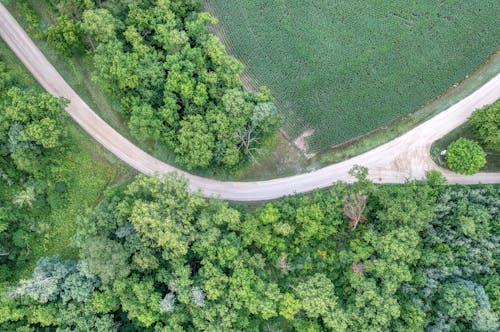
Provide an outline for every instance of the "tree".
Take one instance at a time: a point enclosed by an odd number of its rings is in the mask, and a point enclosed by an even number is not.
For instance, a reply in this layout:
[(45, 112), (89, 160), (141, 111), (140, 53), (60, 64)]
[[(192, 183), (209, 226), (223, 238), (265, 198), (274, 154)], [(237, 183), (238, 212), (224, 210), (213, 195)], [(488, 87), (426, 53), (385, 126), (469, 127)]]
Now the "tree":
[(14, 298), (24, 296), (28, 296), (41, 303), (46, 303), (55, 300), (60, 293), (63, 280), (72, 272), (73, 266), (66, 264), (61, 264), (59, 255), (51, 257), (41, 258), (37, 263), (31, 279), (21, 280), (18, 286), (17, 286), (5, 294), (9, 297)]
[(64, 108), (67, 102), (61, 98), (56, 98), (46, 93), (40, 93), (30, 90), (24, 91), (16, 87), (11, 89), (7, 92), (5, 110), (0, 118), (5, 125), (17, 123), (22, 125), (24, 130), (20, 131), (19, 136), (19, 141), (31, 141), (46, 148), (54, 148), (60, 145), (62, 140), (66, 136), (66, 132), (63, 128), (63, 122), (65, 118)]
[(99, 82), (104, 89), (112, 93), (118, 97), (122, 97), (126, 92), (139, 87), (139, 76), (137, 72), (139, 63), (137, 55), (131, 54), (123, 51), (123, 43), (116, 40), (109, 41), (111, 42), (101, 44), (97, 47), (94, 56), (94, 79)]
[(160, 312), (163, 313), (170, 313), (174, 311), (175, 307), (175, 294), (171, 292), (169, 294), (168, 292), (160, 303)]
[(155, 110), (148, 104), (138, 106), (134, 106), (132, 109), (131, 115), (129, 123), (129, 127), (132, 134), (136, 137), (142, 139), (159, 139), (164, 128), (164, 126), (162, 122), (155, 113)]
[(91, 305), (87, 303), (83, 304), (71, 302), (64, 305), (60, 305), (58, 312), (59, 326), (58, 330), (67, 331), (84, 331), (109, 332), (117, 331), (117, 325), (112, 315), (100, 315), (96, 313)]
[(71, 300), (82, 302), (87, 300), (94, 289), (97, 285), (97, 281), (92, 274), (88, 277), (81, 273), (75, 262), (71, 261), (61, 262), (58, 254), (50, 257), (46, 257), (39, 259), (35, 268), (31, 279), (21, 281), (18, 286), (9, 291), (6, 295), (13, 298), (28, 296), (38, 302), (43, 303), (56, 300), (60, 295), (64, 302)]
[[(81, 27), (93, 52), (94, 64), (93, 78), (120, 103), (121, 109), (129, 119), (129, 127), (133, 135), (140, 139), (152, 139), (164, 144), (176, 153), (176, 160), (188, 168), (216, 166), (234, 170), (243, 160), (254, 159), (261, 145), (271, 143), (281, 121), (268, 89), (263, 89), (256, 95), (245, 92), (239, 77), (243, 67), (238, 61), (229, 55), (216, 36), (207, 31), (206, 25), (217, 22), (210, 14), (201, 12), (199, 0), (186, 0), (178, 2), (161, 0), (136, 3), (130, 0), (114, 0), (95, 4), (91, 1), (78, 4), (79, 8), (85, 8), (81, 21)], [(53, 0), (58, 1), (81, 1), (77, 0)]]
[(64, 16), (59, 16), (57, 19), (58, 22), (57, 25), (53, 25), (48, 28), (45, 34), (48, 42), (62, 53), (67, 57), (70, 57), (75, 49), (79, 51), (83, 48), (83, 32), (81, 28), (80, 23), (72, 20)]
[(323, 274), (318, 273), (308, 278), (303, 282), (297, 285), (295, 289), (297, 296), (301, 301), (301, 305), (308, 317), (315, 318), (327, 316), (331, 311), (335, 309), (337, 300), (334, 291), (332, 282)]
[(208, 167), (213, 157), (214, 139), (213, 134), (210, 132), (206, 123), (202, 116), (198, 115), (191, 115), (181, 121), (178, 136), (179, 144), (175, 149), (177, 156), (176, 160), (185, 165), (189, 169), (196, 167)]
[(459, 283), (452, 283), (444, 285), (441, 297), (438, 301), (439, 308), (451, 318), (457, 319), (462, 318), (466, 320), (471, 320), (476, 312), (477, 306), (476, 300), (473, 291)]
[(256, 134), (256, 128), (251, 125), (243, 129), (238, 129), (234, 134), (239, 150), (248, 155), (254, 161), (256, 161), (255, 153), (256, 154), (262, 153), (263, 150), (257, 147), (259, 141), (259, 137)]
[(112, 41), (116, 39), (116, 33), (117, 21), (110, 12), (106, 9), (98, 9), (86, 10), (83, 15), (82, 23), (82, 27), (87, 37), (92, 49), (96, 49), (99, 43), (107, 43)]
[(57, 9), (59, 13), (65, 16), (75, 19), (80, 19), (82, 14), (85, 9), (91, 9), (94, 5), (94, 1), (84, 0), (49, 0)]
[(161, 295), (155, 291), (154, 285), (154, 281), (150, 278), (141, 279), (137, 276), (133, 276), (125, 279), (116, 279), (113, 286), (120, 299), (123, 310), (128, 313), (128, 316), (130, 320), (136, 319), (147, 328), (159, 320), (160, 310)]
[[(227, 91), (222, 98), (222, 103), (226, 114), (231, 120), (235, 129), (245, 128), (252, 113), (254, 105), (246, 100), (244, 92), (240, 90), (236, 89), (232, 89)], [(256, 119), (260, 120), (260, 113)]]
[(500, 151), (500, 100), (495, 103), (484, 107), (473, 112), (468, 122), (472, 128), (476, 138), (485, 147), (493, 150)]
[(486, 154), (480, 146), (474, 141), (463, 138), (460, 138), (448, 146), (446, 154), (446, 160), (450, 169), (458, 173), (468, 175), (476, 173), (486, 164)]
[(281, 316), (288, 320), (293, 320), (295, 316), (299, 311), (302, 307), (301, 303), (293, 294), (289, 293), (285, 293), (280, 303), (280, 310), (279, 312)]
[(107, 284), (116, 278), (124, 278), (129, 274), (130, 268), (128, 263), (129, 255), (125, 250), (121, 244), (101, 236), (87, 238), (80, 248), (80, 257), (84, 263), (88, 266), (89, 271), (99, 277), (103, 284)]
[(157, 177), (139, 177), (129, 187), (127, 195), (134, 202), (122, 212), (127, 215), (129, 220), (146, 246), (153, 248), (161, 248), (163, 252), (163, 258), (167, 260), (181, 257), (186, 254), (193, 239), (194, 221), (205, 204), (203, 199), (187, 192), (187, 183), (173, 175), (167, 175), (161, 179)]
[(348, 195), (344, 197), (342, 202), (343, 204), (343, 211), (346, 216), (350, 219), (349, 227), (352, 231), (356, 228), (359, 222), (364, 222), (367, 220), (363, 213), (366, 206), (366, 203), (368, 196), (359, 191), (359, 192)]
[(282, 120), (278, 114), (276, 106), (273, 102), (256, 103), (256, 105), (254, 108), (253, 113), (251, 117), (251, 121), (252, 125), (256, 127), (263, 132), (265, 136), (271, 135), (277, 132), (278, 127), (281, 125), (281, 120)]
[(29, 207), (30, 209), (33, 205), (33, 203), (36, 199), (35, 191), (33, 186), (30, 186), (17, 193), (13, 198), (13, 204), (17, 206), (19, 208)]

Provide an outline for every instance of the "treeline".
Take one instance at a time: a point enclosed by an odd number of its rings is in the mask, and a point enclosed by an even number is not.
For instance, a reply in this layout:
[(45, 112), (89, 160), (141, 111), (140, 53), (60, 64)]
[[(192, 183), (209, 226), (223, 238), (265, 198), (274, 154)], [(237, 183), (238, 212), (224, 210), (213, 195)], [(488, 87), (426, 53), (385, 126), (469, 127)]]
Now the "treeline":
[(285, 198), (256, 208), (236, 208), (218, 200), (207, 200), (188, 192), (186, 181), (170, 174), (164, 178), (140, 176), (127, 186), (111, 188), (99, 206), (80, 219), (72, 243), (79, 251), (79, 261), (64, 261), (56, 256), (39, 260), (32, 276), (6, 292), (0, 306), (0, 329), (26, 331), (43, 328), (65, 331), (263, 331), (497, 331), (500, 305), (500, 281), (497, 271), (500, 192), (498, 187), (446, 187), (440, 173), (430, 173), (426, 181), (394, 186), (376, 186), (366, 180), (366, 170), (359, 168), (353, 170), (359, 181), (351, 185), (340, 183), (325, 191)]
[(33, 239), (47, 231), (47, 224), (42, 221), (52, 207), (63, 203), (67, 183), (70, 177), (68, 171), (60, 167), (62, 158), (67, 151), (67, 142), (68, 136), (65, 126), (66, 113), (64, 111), (66, 101), (25, 86), (15, 79), (15, 76), (0, 59), (0, 283), (10, 278), (12, 272), (25, 264), (30, 254)]
[(244, 91), (239, 76), (243, 66), (228, 54), (216, 36), (207, 32), (206, 25), (217, 23), (208, 13), (201, 12), (201, 0), (154, 0), (140, 1), (118, 0), (93, 1), (83, 0), (49, 0), (59, 12), (58, 24), (49, 27), (45, 34), (48, 41), (67, 56), (87, 50), (93, 58), (95, 79), (112, 98), (119, 102), (120, 108), (127, 117), (131, 133), (138, 139), (160, 142), (176, 153), (176, 161), (190, 169), (207, 167), (233, 169), (246, 161), (256, 158), (262, 148), (276, 135), (280, 120), (268, 90), (264, 88), (256, 95)]

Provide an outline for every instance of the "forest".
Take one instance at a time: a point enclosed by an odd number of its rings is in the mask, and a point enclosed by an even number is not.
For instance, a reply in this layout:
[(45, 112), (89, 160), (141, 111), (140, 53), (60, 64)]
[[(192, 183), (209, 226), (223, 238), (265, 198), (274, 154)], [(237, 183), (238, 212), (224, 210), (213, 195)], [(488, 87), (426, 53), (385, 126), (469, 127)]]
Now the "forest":
[[(359, 167), (352, 170), (359, 180), (354, 184), (337, 183), (331, 189), (283, 199), (255, 206), (234, 206), (219, 200), (208, 200), (187, 191), (187, 182), (173, 174), (163, 178), (140, 176), (127, 185), (110, 187), (99, 205), (78, 219), (76, 231), (70, 245), (78, 250), (78, 259), (64, 260), (58, 255), (40, 258), (30, 276), (6, 288), (0, 303), (0, 329), (7, 331), (35, 331), (44, 329), (62, 331), (228, 331), (495, 331), (499, 329), (500, 281), (497, 270), (500, 211), (500, 188), (488, 186), (474, 188), (447, 186), (439, 173), (429, 173), (425, 181), (389, 186), (377, 186), (366, 180), (366, 170)], [(7, 249), (20, 251), (18, 255), (10, 255), (1, 262), (3, 271), (9, 270), (26, 254), (23, 249)], [(15, 226), (2, 232), (4, 239), (11, 237), (15, 248)]]
[[(431, 170), (424, 180), (395, 185), (377, 185), (368, 180), (368, 169), (356, 165), (350, 172), (357, 180), (352, 184), (336, 182), (329, 189), (250, 204), (228, 202), (189, 191), (187, 180), (175, 174), (156, 176), (137, 175), (103, 153), (74, 125), (63, 110), (68, 101), (46, 94), (9, 56), (0, 43), (0, 331), (332, 331), (499, 331), (500, 279), (498, 272), (500, 229), (500, 185), (455, 186), (447, 184), (442, 174)], [(200, 11), (200, 1), (51, 0), (61, 13), (59, 24), (48, 28), (45, 36), (65, 54), (88, 49), (93, 55), (103, 89), (108, 89), (128, 115), (130, 130), (139, 136), (161, 140), (174, 148), (179, 159), (187, 167), (236, 167), (257, 152), (275, 133), (280, 121), (268, 89), (256, 94), (245, 92), (237, 75), (241, 67), (206, 30), (205, 24), (214, 20)], [(487, 119), (496, 114), (497, 104), (476, 115), (475, 126), (482, 144), (495, 145)], [(252, 138), (241, 142), (235, 132)]]

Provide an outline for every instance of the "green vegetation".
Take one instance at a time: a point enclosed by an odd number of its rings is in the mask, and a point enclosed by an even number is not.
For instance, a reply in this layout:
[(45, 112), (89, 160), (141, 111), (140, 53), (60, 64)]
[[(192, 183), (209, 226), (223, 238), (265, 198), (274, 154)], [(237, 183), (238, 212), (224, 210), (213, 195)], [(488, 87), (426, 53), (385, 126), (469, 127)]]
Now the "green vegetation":
[(92, 207), (96, 204), (105, 188), (128, 173), (117, 161), (106, 154), (78, 128), (68, 118), (62, 108), (65, 102), (52, 97), (42, 92), (15, 57), (2, 42), (0, 46), (0, 213), (0, 263), (2, 267), (0, 275), (0, 290), (3, 283), (13, 281), (30, 273), (38, 258), (60, 252), (65, 258), (76, 257), (76, 251), (68, 248), (70, 238), (73, 234), (76, 226), (75, 221), (88, 207)]
[[(477, 140), (477, 139), (472, 132), (472, 130), (468, 124), (464, 124), (443, 137), (439, 140), (433, 143), (431, 150), (431, 156), (436, 163), (440, 166), (445, 168), (449, 167), (446, 162), (445, 155), (442, 155), (442, 151), (446, 150), (449, 145), (454, 141), (462, 137), (472, 140)], [(482, 171), (489, 172), (496, 172), (500, 171), (500, 152), (485, 149), (486, 154), (487, 152), (486, 159), (487, 161), (485, 166), (483, 167)]]
[[(471, 141), (478, 141), (486, 154), (486, 163), (481, 167), (482, 160), (480, 151), (475, 145), (468, 150), (473, 149), (475, 156), (478, 157), (475, 161), (470, 159), (467, 154), (462, 154), (466, 151), (460, 147), (452, 157), (455, 167), (461, 168), (463, 172), (467, 168), (472, 167), (471, 170), (477, 172), (477, 167), (486, 172), (496, 172), (500, 171), (500, 152), (497, 143), (499, 137), (497, 133), (500, 131), (500, 108), (500, 100), (493, 104), (486, 106), (474, 112), (467, 123), (457, 128), (433, 144), (431, 148), (431, 156), (438, 165), (452, 169), (447, 160), (449, 151), (443, 155), (443, 151), (447, 150), (450, 145), (461, 138)], [(471, 145), (469, 142), (465, 144)]]
[(256, 95), (244, 92), (238, 76), (243, 66), (227, 54), (215, 36), (207, 32), (205, 25), (216, 21), (209, 14), (200, 12), (200, 1), (149, 1), (138, 4), (131, 4), (116, 0), (102, 1), (82, 1), (52, 0), (59, 13), (56, 25), (50, 26), (44, 34), (49, 44), (67, 56), (73, 53), (81, 53), (83, 46), (89, 50), (93, 64), (93, 79), (118, 103), (123, 114), (128, 120), (128, 126), (132, 135), (138, 140), (155, 142), (175, 152), (177, 162), (189, 169), (196, 168), (213, 168), (235, 170), (259, 154), (261, 147), (272, 142), (272, 137), (276, 135), (280, 121), (270, 95), (265, 89)]
[(486, 163), (486, 154), (479, 144), (477, 142), (464, 138), (460, 138), (449, 145), (446, 151), (446, 161), (450, 169), (458, 173), (468, 175), (477, 173)]
[(329, 190), (286, 198), (251, 209), (235, 208), (222, 201), (205, 199), (186, 191), (187, 182), (172, 175), (163, 178), (139, 176), (130, 185), (109, 189), (98, 207), (79, 220), (72, 243), (79, 251), (79, 260), (62, 261), (57, 255), (40, 259), (31, 277), (8, 289), (0, 303), (0, 329), (7, 330), (30, 326), (69, 330), (201, 331), (230, 330), (258, 331), (266, 329), (285, 331), (445, 331), (496, 331), (499, 326), (498, 276), (496, 272), (500, 190), (493, 187), (474, 189), (462, 187), (445, 187), (440, 173), (432, 173), (425, 182), (393, 186), (375, 186), (366, 180), (366, 170), (357, 168), (358, 183), (350, 185), (339, 183)]
[(500, 100), (495, 103), (484, 107), (474, 112), (468, 121), (473, 130), (474, 134), (482, 145), (486, 148), (497, 151), (500, 151)]
[[(70, 121), (63, 109), (66, 101), (43, 93), (9, 51), (0, 42), (0, 331), (385, 331), (497, 331), (500, 327), (500, 279), (497, 271), (499, 251), (500, 186), (448, 187), (440, 173), (431, 171), (424, 181), (382, 187), (367, 180), (367, 169), (357, 166), (351, 171), (356, 183), (336, 183), (329, 189), (284, 198), (264, 204), (234, 205), (187, 191), (187, 181), (173, 174), (157, 177), (138, 176), (127, 184), (113, 185), (130, 180), (132, 173), (104, 152)], [(42, 34), (49, 42), (67, 56), (89, 46), (103, 85), (120, 99), (133, 135), (177, 141), (172, 146), (182, 164), (230, 167), (257, 153), (261, 145), (257, 140), (275, 131), (279, 119), (267, 89), (255, 95), (244, 93), (234, 75), (234, 88), (222, 77), (206, 96), (198, 86), (208, 82), (197, 76), (204, 68), (218, 68), (205, 53), (208, 40), (218, 45), (205, 31), (203, 21), (211, 19), (193, 10), (200, 4), (195, 0), (162, 0), (137, 3), (126, 0), (91, 1), (53, 0), (62, 16)], [(490, 114), (478, 112), (475, 128), (486, 144), (491, 141)], [(179, 127), (166, 138), (157, 113), (160, 108), (165, 119), (172, 115)], [(143, 60), (168, 67), (165, 81), (140, 66)], [(211, 148), (228, 138), (227, 131), (239, 142), (235, 149), (228, 145)], [(198, 97), (209, 103), (206, 113), (200, 111), (204, 107)], [(167, 88), (158, 94), (155, 85)], [(224, 52), (217, 54), (231, 62)], [(214, 74), (224, 76), (224, 68)], [(197, 91), (189, 96), (190, 86)], [(146, 85), (137, 84), (146, 77)], [(215, 163), (214, 152), (221, 158)]]
[(230, 52), (244, 63), (250, 76), (258, 83), (267, 85), (273, 92), (278, 107), (285, 115), (285, 128), (293, 138), (299, 135), (306, 129), (313, 128), (316, 132), (308, 141), (312, 151), (319, 151), (369, 132), (409, 113), (436, 97), (482, 64), (499, 46), (497, 37), (500, 32), (497, 20), (500, 4), (493, 0), (435, 2), (428, 0), (409, 4), (398, 1), (317, 1), (313, 2), (297, 1), (232, 1), (206, 1), (206, 8), (221, 20), (215, 28)]
[[(319, 166), (326, 166), (352, 157), (366, 152), (403, 134), (424, 121), (440, 113), (469, 95), (479, 88), (495, 76), (500, 70), (500, 51), (494, 54), (488, 61), (475, 71), (468, 76), (468, 78), (455, 85), (446, 91), (446, 93), (429, 103), (420, 108), (416, 111), (368, 134), (331, 148), (320, 154), (311, 160), (313, 162), (318, 162)], [(441, 151), (446, 148), (446, 143)]]

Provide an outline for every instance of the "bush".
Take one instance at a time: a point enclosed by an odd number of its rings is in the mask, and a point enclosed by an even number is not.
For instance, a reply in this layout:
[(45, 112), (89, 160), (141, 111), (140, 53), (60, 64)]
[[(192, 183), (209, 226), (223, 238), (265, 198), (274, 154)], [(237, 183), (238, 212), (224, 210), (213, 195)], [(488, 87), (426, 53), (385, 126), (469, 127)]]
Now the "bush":
[(449, 168), (457, 173), (469, 175), (476, 173), (486, 164), (486, 154), (477, 142), (463, 138), (460, 138), (449, 145), (446, 154), (446, 160)]
[(495, 103), (484, 107), (475, 111), (469, 119), (469, 123), (472, 128), (475, 135), (480, 143), (485, 147), (493, 150), (500, 151), (500, 100)]

